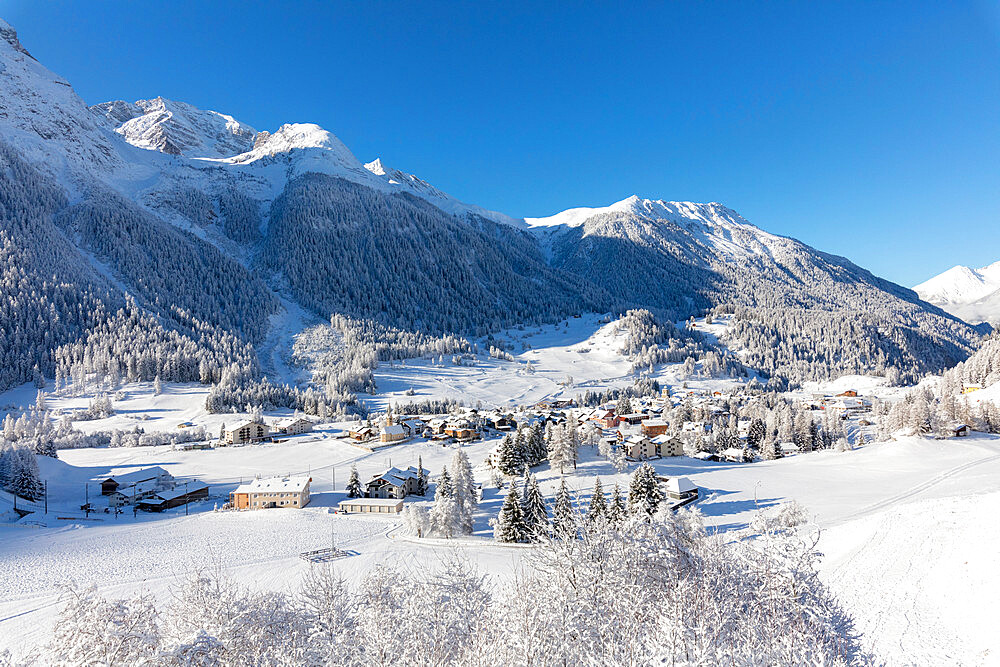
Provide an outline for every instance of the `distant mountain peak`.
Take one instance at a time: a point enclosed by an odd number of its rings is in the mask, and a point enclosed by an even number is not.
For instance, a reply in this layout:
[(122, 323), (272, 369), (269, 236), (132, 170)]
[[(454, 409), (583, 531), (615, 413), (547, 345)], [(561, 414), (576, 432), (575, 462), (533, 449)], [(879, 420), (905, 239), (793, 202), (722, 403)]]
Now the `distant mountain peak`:
[(1000, 321), (1000, 261), (978, 269), (974, 269), (963, 265), (957, 265), (912, 288), (923, 300), (939, 306), (943, 309), (971, 323)]

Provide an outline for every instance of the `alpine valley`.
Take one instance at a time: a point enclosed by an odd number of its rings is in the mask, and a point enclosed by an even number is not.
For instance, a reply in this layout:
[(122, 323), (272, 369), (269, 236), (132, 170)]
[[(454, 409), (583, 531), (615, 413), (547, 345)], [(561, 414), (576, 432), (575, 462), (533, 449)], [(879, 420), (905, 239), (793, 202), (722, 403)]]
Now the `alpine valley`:
[[(547, 218), (517, 219), (459, 201), (419, 178), (374, 161), (363, 164), (330, 132), (312, 124), (287, 124), (272, 131), (258, 131), (228, 115), (169, 100), (112, 101), (88, 107), (67, 82), (35, 60), (6, 23), (0, 27), (0, 157), (2, 164), (2, 292), (19, 295), (0, 304), (0, 390), (38, 376), (70, 375), (74, 361), (96, 356), (132, 379), (221, 381), (224, 367), (250, 379), (288, 377), (279, 370), (296, 330), (337, 313), (413, 332), (481, 337), (515, 325), (544, 323), (583, 313), (647, 309), (666, 321), (680, 321), (712, 310), (735, 314), (730, 334), (746, 365), (778, 383), (822, 379), (846, 373), (898, 371), (903, 380), (947, 368), (967, 357), (977, 344), (979, 332), (904, 288), (879, 278), (846, 260), (756, 228), (724, 205), (628, 198), (605, 208), (577, 208)], [(348, 392), (334, 392), (328, 403), (349, 402)]]
[(980, 665), (997, 663), (1000, 612), (1000, 338), (987, 322), (996, 320), (1000, 267), (957, 268), (909, 290), (839, 257), (759, 228), (725, 205), (629, 196), (607, 206), (573, 208), (550, 216), (518, 218), (461, 201), (422, 179), (375, 160), (361, 162), (332, 132), (307, 122), (261, 130), (227, 114), (164, 98), (83, 102), (68, 82), (36, 60), (8, 23), (0, 24), (0, 665), (216, 665), (509, 665), (520, 667), (651, 665)]

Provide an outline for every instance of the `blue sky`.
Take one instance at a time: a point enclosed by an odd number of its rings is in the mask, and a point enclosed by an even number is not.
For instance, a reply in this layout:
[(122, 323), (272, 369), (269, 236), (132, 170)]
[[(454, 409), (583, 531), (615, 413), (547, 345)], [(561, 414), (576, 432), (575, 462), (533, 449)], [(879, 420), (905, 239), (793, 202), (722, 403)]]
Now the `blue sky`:
[(231, 114), (259, 129), (274, 129), (284, 122), (315, 122), (338, 135), (363, 162), (379, 157), (387, 164), (415, 173), (463, 200), (519, 216), (539, 216), (580, 205), (605, 205), (633, 194), (651, 198), (723, 202), (766, 230), (796, 237), (824, 251), (840, 254), (888, 278), (909, 286), (958, 263), (979, 266), (1000, 260), (1000, 2), (733, 3), (391, 3), (137, 2), (0, 0), (0, 15), (16, 27), (24, 44), (46, 66), (69, 79), (86, 102), (163, 96)]

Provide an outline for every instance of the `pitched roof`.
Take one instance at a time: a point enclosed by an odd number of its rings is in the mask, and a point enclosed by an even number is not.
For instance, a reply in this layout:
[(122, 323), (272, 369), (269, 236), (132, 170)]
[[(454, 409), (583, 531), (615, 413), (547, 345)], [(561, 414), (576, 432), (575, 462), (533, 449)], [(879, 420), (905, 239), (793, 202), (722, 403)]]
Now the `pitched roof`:
[(159, 477), (172, 477), (166, 470), (159, 466), (152, 466), (152, 467), (109, 476), (103, 479), (104, 482), (110, 480), (116, 482), (120, 486), (125, 486), (134, 484)]
[(679, 494), (695, 490), (698, 488), (686, 477), (677, 477), (668, 479), (666, 485), (667, 491)]

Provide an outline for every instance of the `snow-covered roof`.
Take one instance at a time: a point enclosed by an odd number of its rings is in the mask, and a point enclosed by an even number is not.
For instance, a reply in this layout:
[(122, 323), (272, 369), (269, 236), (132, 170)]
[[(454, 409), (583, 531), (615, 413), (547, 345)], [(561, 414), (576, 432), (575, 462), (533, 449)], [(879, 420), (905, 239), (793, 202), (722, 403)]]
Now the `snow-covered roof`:
[(643, 424), (647, 427), (665, 427), (669, 425), (665, 420), (657, 418), (653, 418), (644, 421)]
[(709, 452), (701, 451), (703, 452), (698, 452), (693, 455), (693, 458), (701, 460), (710, 460), (714, 455)]
[(341, 501), (339, 504), (340, 507), (356, 506), (397, 506), (403, 503), (403, 499), (375, 498), (358, 498)]
[(368, 481), (370, 483), (379, 479), (382, 479), (394, 485), (399, 485), (403, 483), (408, 479), (418, 479), (418, 471), (411, 467), (403, 470), (393, 467), (381, 473), (375, 475)]
[(166, 470), (159, 466), (152, 466), (152, 467), (114, 475), (104, 478), (104, 481), (112, 480), (120, 486), (125, 486), (156, 478), (170, 477), (170, 475)]
[(155, 494), (155, 498), (164, 501), (171, 500), (209, 487), (205, 482), (192, 482), (185, 485), (180, 485), (171, 490), (160, 491)]
[(743, 451), (741, 448), (731, 447), (720, 453), (721, 456), (726, 457), (743, 457)]
[(695, 490), (698, 488), (686, 477), (677, 477), (671, 478), (666, 482), (666, 487), (669, 493), (670, 492), (679, 494)]
[(231, 426), (226, 428), (227, 432), (233, 432), (254, 424), (254, 422), (250, 420), (243, 420)]
[(299, 423), (303, 422), (312, 424), (311, 420), (301, 417), (290, 417), (279, 420), (276, 425), (280, 428), (293, 425)]
[(397, 424), (393, 424), (389, 425), (384, 425), (381, 429), (380, 433), (386, 435), (405, 435), (403, 427)]
[[(304, 492), (312, 478), (305, 476), (293, 476), (291, 477), (277, 477), (262, 479), (257, 479), (247, 485), (242, 485), (237, 492), (264, 493), (291, 492)], [(244, 487), (248, 487), (248, 491), (241, 491)]]

